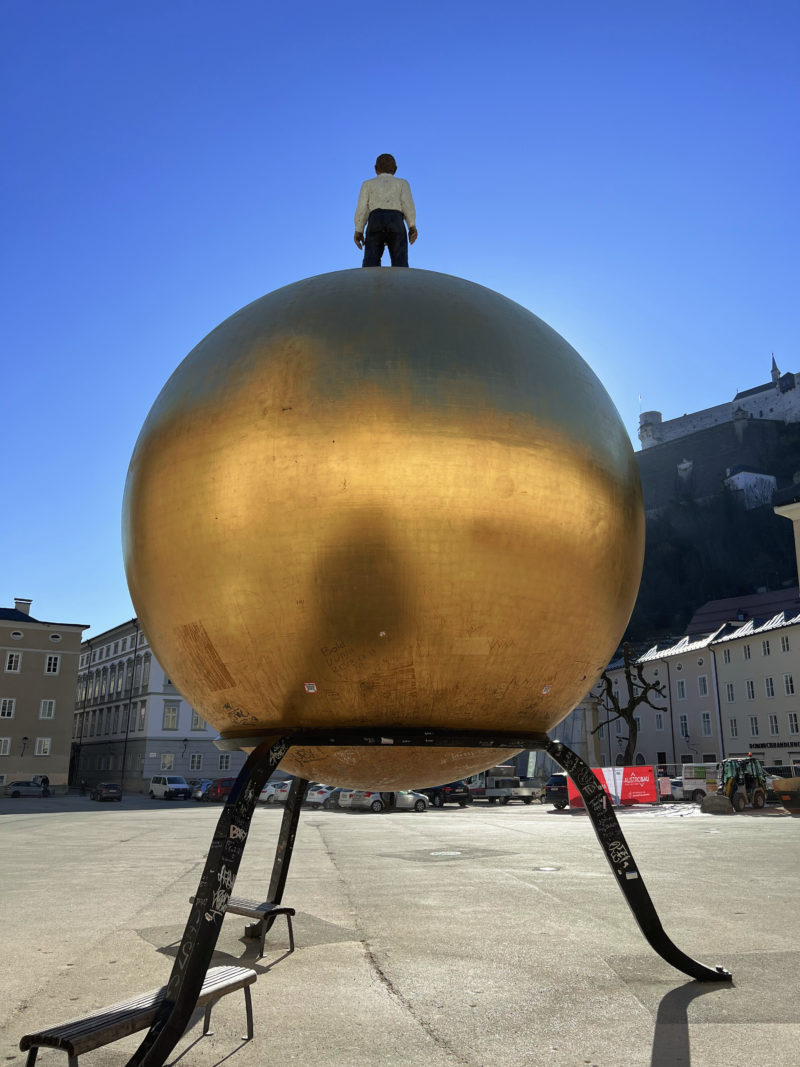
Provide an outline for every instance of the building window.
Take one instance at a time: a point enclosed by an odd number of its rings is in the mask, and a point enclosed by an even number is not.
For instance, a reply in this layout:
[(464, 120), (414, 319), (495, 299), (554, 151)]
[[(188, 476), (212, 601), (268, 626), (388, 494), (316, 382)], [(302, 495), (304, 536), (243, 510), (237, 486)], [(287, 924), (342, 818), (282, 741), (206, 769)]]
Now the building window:
[(731, 738), (738, 738), (738, 728), (737, 719), (733, 717), (729, 719), (729, 730)]
[(605, 737), (605, 724), (600, 724), (598, 728), (598, 736), (602, 741)]
[(751, 656), (751, 649), (749, 644), (745, 644), (743, 647), (743, 657), (745, 661), (750, 660)]
[(715, 752), (706, 752), (702, 754), (702, 761), (707, 764), (715, 764), (717, 761), (717, 756)]
[(762, 656), (770, 656), (770, 643), (768, 639), (764, 639), (762, 642)]
[(787, 652), (790, 650), (789, 635), (781, 635), (781, 652)]
[(701, 718), (702, 730), (702, 736), (709, 737), (712, 735), (711, 722), (711, 716), (710, 712), (702, 712)]
[(793, 678), (792, 674), (784, 674), (783, 679), (784, 683), (785, 695), (793, 695), (795, 691), (794, 687)]
[(663, 712), (655, 712), (655, 728), (658, 732), (663, 730)]
[(14, 717), (15, 698), (2, 698), (0, 701), (0, 718), (10, 719)]
[(163, 729), (168, 730), (177, 730), (178, 726), (178, 704), (165, 704), (163, 718)]
[(734, 702), (734, 683), (729, 681), (726, 685), (726, 696), (727, 702), (731, 703)]
[(38, 737), (35, 741), (35, 745), (34, 754), (37, 756), (50, 756), (51, 740), (49, 737)]
[(731, 654), (729, 648), (725, 648), (723, 651), (723, 662), (726, 664), (730, 664), (731, 660)]
[(173, 769), (174, 765), (174, 753), (161, 753), (161, 771), (169, 771)]
[(221, 753), (219, 757), (219, 770), (224, 771), (229, 771), (231, 762), (231, 757), (230, 753)]
[(748, 700), (755, 700), (755, 691), (754, 682), (751, 678), (746, 681), (746, 696)]
[(206, 726), (206, 723), (196, 711), (192, 710), (191, 727), (192, 730), (205, 730)]
[(688, 716), (685, 714), (681, 714), (679, 718), (680, 733), (680, 737), (685, 740), (688, 740), (689, 736), (688, 721)]
[(22, 653), (7, 652), (5, 666), (5, 672), (10, 673), (19, 673), (21, 669)]
[(759, 736), (759, 725), (757, 716), (749, 716), (750, 726), (750, 733), (751, 737), (755, 737)]
[(190, 755), (190, 771), (198, 771), (202, 769), (203, 761), (203, 755), (200, 753), (194, 753)]
[(2, 737), (4, 738), (0, 738), (0, 756), (6, 756), (10, 754), (11, 738), (7, 737)]
[(683, 700), (686, 699), (686, 687), (684, 679), (678, 679), (676, 683), (676, 693), (677, 699)]
[(55, 714), (55, 700), (51, 699), (43, 699), (40, 704), (40, 708), (39, 719), (53, 719)]
[(796, 712), (788, 713), (788, 719), (789, 733), (792, 735), (796, 735), (800, 732), (800, 728), (798, 722), (798, 715)]
[(118, 733), (119, 729), (119, 706), (115, 706), (114, 710), (112, 726), (112, 733), (114, 734)]
[(775, 714), (769, 714), (769, 730), (771, 736), (777, 736), (779, 733), (779, 729), (778, 716)]
[(621, 718), (617, 718), (616, 723), (616, 734), (621, 736), (622, 732), (622, 722)]
[(770, 675), (765, 678), (765, 693), (767, 698), (774, 698), (774, 684), (773, 679)]
[(704, 697), (708, 695), (708, 680), (706, 675), (698, 675), (698, 692), (700, 697)]
[(142, 701), (139, 708), (138, 719), (138, 725), (137, 727), (139, 731), (144, 731), (145, 727), (146, 709), (146, 702)]
[(51, 676), (59, 675), (61, 655), (49, 654), (46, 656), (45, 667), (45, 674)]
[(119, 664), (117, 675), (116, 690), (118, 695), (122, 693), (124, 682), (124, 676), (123, 665)]

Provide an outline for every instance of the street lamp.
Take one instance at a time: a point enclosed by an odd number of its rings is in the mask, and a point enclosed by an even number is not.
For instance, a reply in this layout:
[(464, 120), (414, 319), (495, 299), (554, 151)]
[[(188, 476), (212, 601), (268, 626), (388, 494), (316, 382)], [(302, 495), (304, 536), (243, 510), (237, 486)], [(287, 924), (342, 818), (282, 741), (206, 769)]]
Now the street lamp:
[(21, 756), (24, 756), (26, 747), (30, 740), (29, 736), (23, 736), (22, 741), (22, 745)]

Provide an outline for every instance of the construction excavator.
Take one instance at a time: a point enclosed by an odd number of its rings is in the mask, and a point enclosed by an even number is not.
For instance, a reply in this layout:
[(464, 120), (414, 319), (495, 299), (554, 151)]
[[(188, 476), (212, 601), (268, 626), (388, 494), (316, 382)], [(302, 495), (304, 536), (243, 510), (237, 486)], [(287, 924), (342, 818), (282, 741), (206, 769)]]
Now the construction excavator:
[(718, 765), (718, 784), (717, 795), (725, 795), (730, 801), (735, 811), (741, 811), (750, 804), (754, 808), (763, 808), (766, 802), (767, 790), (767, 781), (763, 766), (759, 760), (749, 756), (745, 758), (726, 759)]

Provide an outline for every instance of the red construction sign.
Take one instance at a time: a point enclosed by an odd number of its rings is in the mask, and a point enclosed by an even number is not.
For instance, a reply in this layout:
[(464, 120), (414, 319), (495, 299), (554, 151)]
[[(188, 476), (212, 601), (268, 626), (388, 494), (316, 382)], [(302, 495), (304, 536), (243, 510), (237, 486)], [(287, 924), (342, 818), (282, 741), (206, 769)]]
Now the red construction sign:
[[(658, 798), (656, 773), (654, 766), (629, 766), (625, 767), (592, 768), (594, 774), (604, 789), (612, 804), (619, 805), (630, 805), (638, 803), (656, 803)], [(583, 802), (570, 777), (568, 777), (569, 806), (576, 808), (584, 807)]]

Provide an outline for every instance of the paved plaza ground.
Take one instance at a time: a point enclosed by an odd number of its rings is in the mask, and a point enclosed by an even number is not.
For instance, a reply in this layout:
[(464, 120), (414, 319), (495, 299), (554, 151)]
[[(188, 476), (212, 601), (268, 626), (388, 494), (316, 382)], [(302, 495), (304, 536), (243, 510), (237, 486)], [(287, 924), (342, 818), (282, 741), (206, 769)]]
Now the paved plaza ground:
[[(226, 918), (214, 963), (247, 963), (260, 974), (254, 989), (255, 1041), (245, 1043), (243, 996), (233, 993), (214, 1007), (214, 1036), (202, 1038), (200, 1012), (168, 1062), (186, 1067), (263, 1067), (267, 1064), (430, 1067), (641, 1067), (729, 1067), (733, 1063), (790, 1063), (800, 1057), (800, 973), (798, 887), (800, 876), (800, 820), (776, 808), (726, 817), (703, 815), (691, 804), (620, 813), (620, 822), (667, 932), (690, 956), (733, 970), (734, 985), (700, 985), (671, 969), (645, 943), (607, 865), (585, 814), (539, 806), (475, 807), (416, 813), (303, 812), (284, 900), (296, 908), (296, 953), (288, 955), (285, 922), (277, 922), (260, 962), (238, 916)], [(157, 986), (167, 980), (220, 808), (193, 803), (162, 803), (136, 797), (105, 807), (76, 796), (32, 800), (0, 798), (1, 887), (0, 1062), (25, 1063), (17, 1044), (22, 1034)], [(236, 895), (263, 898), (281, 818), (281, 809), (258, 809), (236, 886)], [(82, 1067), (123, 1067), (143, 1034), (80, 1057)], [(44, 1049), (38, 1063), (66, 1066), (66, 1054)]]

